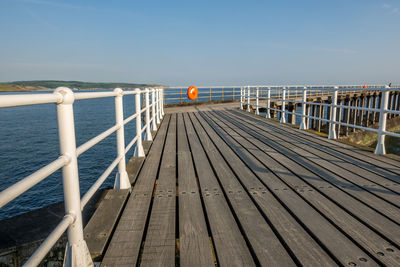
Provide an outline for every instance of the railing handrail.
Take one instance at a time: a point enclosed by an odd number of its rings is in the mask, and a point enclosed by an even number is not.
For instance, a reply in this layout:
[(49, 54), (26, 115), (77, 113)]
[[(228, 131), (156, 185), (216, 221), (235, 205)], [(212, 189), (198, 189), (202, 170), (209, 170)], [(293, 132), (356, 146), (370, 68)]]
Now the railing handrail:
[[(292, 85), (289, 84), (285, 85), (262, 84), (258, 85), (236, 85), (228, 86), (216, 85), (206, 86), (200, 85), (202, 86), (195, 86), (199, 89), (220, 88), (234, 88), (247, 87), (249, 86), (253, 88), (258, 87), (263, 87), (280, 88), (284, 87), (289, 88), (305, 88), (303, 87), (311, 88), (315, 88), (326, 87), (330, 88), (339, 87), (346, 87), (350, 88), (355, 87), (362, 87), (366, 86), (368, 88), (366, 89), (375, 88), (381, 88), (387, 86), (386, 84), (366, 84), (364, 85), (356, 84), (310, 84), (296, 85), (292, 84)], [(166, 86), (162, 87), (164, 90), (173, 89), (188, 88), (188, 86)], [(399, 88), (400, 84), (398, 85), (392, 85), (391, 88)]]
[[(255, 107), (255, 113), (258, 114), (260, 99), (267, 100), (266, 111), (266, 118), (270, 118), (270, 110), (280, 112), (280, 123), (286, 123), (285, 116), (287, 114), (301, 116), (300, 130), (305, 130), (309, 128), (305, 121), (306, 118), (327, 122), (329, 125), (329, 139), (337, 139), (335, 126), (340, 125), (374, 132), (378, 133), (378, 140), (375, 152), (377, 154), (385, 154), (386, 152), (384, 140), (386, 135), (400, 137), (400, 134), (386, 131), (386, 126), (387, 114), (393, 114), (400, 115), (400, 110), (388, 109), (389, 92), (395, 92), (400, 91), (400, 86), (396, 85), (391, 87), (387, 86), (374, 87), (359, 85), (349, 89), (348, 86), (329, 86), (329, 88), (320, 88), (310, 87), (294, 88), (297, 97), (302, 99), (301, 101), (297, 100), (288, 99), (287, 91), (291, 89), (284, 86), (278, 87), (267, 87), (267, 96), (260, 97), (259, 94), (260, 87), (246, 86), (241, 87), (240, 96), (240, 108), (244, 110), (244, 103), (248, 102), (246, 111), (250, 112), (250, 108), (251, 100), (256, 100)], [(336, 119), (336, 108), (373, 112), (380, 114), (379, 125), (379, 129), (341, 122), (341, 118)], [(381, 103), (379, 108), (374, 107), (346, 106), (337, 103), (338, 93), (340, 92), (347, 96), (347, 93), (360, 91), (379, 93)], [(329, 118), (326, 119), (321, 117), (306, 115), (306, 105), (315, 105), (330, 108)], [(317, 91), (326, 92), (328, 93), (323, 95), (331, 97), (331, 103), (319, 103), (307, 101), (307, 92), (311, 92), (313, 97)], [(302, 112), (300, 113), (285, 110), (286, 102), (297, 103), (302, 104)], [(271, 107), (271, 101), (281, 101), (281, 108), (275, 108)], [(271, 94), (273, 90), (275, 94), (271, 98)], [(297, 95), (297, 91), (301, 91), (301, 95)], [(293, 97), (295, 95), (289, 94)]]
[[(186, 97), (187, 86), (171, 86), (169, 87), (163, 87), (165, 97), (164, 100), (167, 101), (163, 104), (176, 104), (221, 101), (239, 101), (239, 92), (241, 88), (246, 88), (249, 86), (198, 86), (198, 96), (196, 100), (191, 101)], [(287, 90), (288, 99), (295, 97), (301, 97), (301, 92), (305, 86), (315, 94), (323, 96), (330, 94), (333, 89), (338, 88), (340, 94), (349, 93), (355, 93), (359, 92), (370, 91), (384, 87), (384, 85), (357, 85), (353, 84), (345, 85), (310, 85), (306, 86), (302, 85), (253, 85), (249, 88), (258, 88), (261, 97), (264, 98), (269, 89), (279, 93), (283, 89)], [(252, 89), (251, 97), (255, 96), (255, 90)], [(391, 88), (398, 88), (400, 85), (395, 85)]]
[[(156, 120), (158, 124), (164, 115), (163, 106), (163, 90), (159, 88), (148, 88), (122, 91), (119, 87), (113, 91), (101, 92), (75, 92), (65, 87), (59, 87), (51, 94), (0, 95), (0, 108), (55, 103), (57, 107), (57, 116), (59, 128), (60, 148), (61, 152), (59, 158), (7, 188), (0, 193), (0, 208), (8, 203), (59, 169), (63, 168), (64, 203), (66, 212), (65, 216), (56, 228), (28, 260), (23, 266), (37, 266), (43, 258), (63, 233), (69, 228), (67, 249), (72, 246), (80, 248), (73, 253), (65, 253), (74, 259), (66, 257), (65, 262), (89, 263), (91, 259), (87, 255), (87, 247), (83, 237), (83, 230), (81, 216), (81, 211), (94, 194), (100, 187), (113, 170), (118, 166), (118, 171), (114, 187), (120, 189), (130, 189), (130, 184), (125, 165), (125, 155), (136, 142), (135, 156), (144, 157), (142, 142), (142, 133), (146, 132), (146, 140), (152, 140), (151, 131), (156, 129)], [(115, 97), (116, 121), (115, 125), (92, 138), (80, 146), (76, 147), (75, 139), (74, 118), (72, 106), (76, 100)], [(79, 156), (115, 132), (117, 132), (117, 156), (114, 160), (83, 196), (81, 200), (80, 196), (77, 162)], [(135, 95), (136, 112), (124, 120), (123, 113), (123, 95)], [(125, 148), (124, 132), (123, 126), (136, 118), (136, 135)], [(142, 103), (146, 106), (142, 109), (140, 103), (140, 94), (144, 94), (147, 100)], [(146, 122), (142, 129), (141, 117), (144, 112)], [(151, 105), (149, 98), (151, 92)]]

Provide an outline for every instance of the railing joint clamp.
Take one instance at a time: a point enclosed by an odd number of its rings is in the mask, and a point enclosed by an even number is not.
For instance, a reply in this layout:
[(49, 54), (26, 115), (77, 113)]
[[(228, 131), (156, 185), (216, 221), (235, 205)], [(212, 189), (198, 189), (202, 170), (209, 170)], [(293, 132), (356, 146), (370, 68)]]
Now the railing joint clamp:
[(64, 166), (69, 164), (71, 161), (72, 157), (67, 153), (66, 153), (62, 155), (58, 158), (62, 158), (65, 159), (66, 163), (65, 161)]
[(63, 216), (65, 217), (63, 218), (71, 217), (72, 219), (72, 223), (71, 221), (70, 225), (74, 223), (76, 220), (76, 214), (73, 212), (69, 212)]

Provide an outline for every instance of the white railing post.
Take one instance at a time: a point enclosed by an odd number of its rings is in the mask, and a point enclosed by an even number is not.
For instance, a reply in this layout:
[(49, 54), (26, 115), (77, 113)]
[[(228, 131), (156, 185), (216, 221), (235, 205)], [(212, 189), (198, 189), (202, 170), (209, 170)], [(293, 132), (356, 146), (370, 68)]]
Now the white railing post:
[(245, 111), (250, 112), (250, 98), (251, 90), (249, 85), (247, 88), (248, 91), (247, 92), (248, 97), (247, 100), (247, 110)]
[(57, 104), (57, 113), (59, 133), (60, 151), (61, 155), (68, 157), (70, 159), (69, 163), (64, 166), (62, 170), (64, 197), (65, 214), (73, 215), (74, 220), (67, 230), (68, 241), (66, 247), (66, 252), (64, 262), (66, 266), (93, 266), (93, 265), (87, 245), (83, 237), (83, 230), (81, 208), (78, 166), (76, 148), (73, 105), (74, 101), (74, 93), (69, 88), (63, 87), (58, 87), (54, 93), (57, 94), (62, 95), (63, 98), (61, 102)]
[(330, 111), (329, 133), (328, 139), (335, 139), (337, 138), (336, 133), (336, 123), (335, 125), (336, 119), (336, 114), (337, 106), (336, 108), (337, 102), (338, 92), (338, 88), (336, 85), (332, 94), (331, 108)]
[(386, 112), (388, 105), (389, 91), (389, 87), (385, 85), (385, 89), (382, 92), (380, 109), (379, 128), (377, 145), (375, 150), (375, 154), (381, 155), (386, 154), (385, 143), (385, 134), (382, 133), (387, 130), (386, 129), (386, 124), (387, 116)]
[(156, 123), (157, 125), (160, 124), (160, 119), (159, 104), (159, 98), (158, 89), (154, 89), (155, 91), (155, 97), (156, 113)]
[(303, 88), (302, 99), (302, 112), (300, 128), (301, 130), (305, 130), (307, 129), (306, 120), (306, 101), (307, 91), (307, 87), (305, 87)]
[(285, 103), (286, 97), (286, 87), (283, 87), (282, 94), (282, 100), (281, 115), (280, 122), (282, 123), (286, 123), (286, 119), (285, 117), (286, 113), (285, 111), (285, 107), (286, 101)]
[(161, 104), (160, 102), (161, 108), (161, 113), (162, 117), (163, 117), (165, 113), (164, 112), (164, 88), (162, 88), (160, 89), (161, 99)]
[(145, 154), (143, 149), (142, 140), (142, 136), (141, 131), (142, 133), (141, 120), (141, 111), (140, 98), (141, 90), (137, 88), (135, 91), (136, 91), (135, 100), (135, 104), (136, 112), (137, 116), (135, 120), (136, 120), (136, 133), (137, 137), (136, 146), (134, 154), (134, 157), (145, 157)]
[(124, 127), (123, 120), (124, 122), (123, 109), (123, 92), (121, 88), (117, 88), (113, 91), (116, 93), (115, 100), (115, 106), (116, 124), (118, 128), (116, 133), (117, 137), (117, 152), (120, 159), (118, 167), (118, 172), (115, 179), (114, 185), (114, 189), (130, 189), (131, 185), (130, 184), (129, 178), (126, 170), (125, 151)]
[(162, 114), (162, 100), (161, 93), (161, 89), (158, 89), (158, 108), (160, 121), (161, 121), (163, 117)]
[(243, 101), (244, 103), (243, 98), (244, 100), (243, 94), (244, 88), (242, 87), (240, 87), (240, 109), (243, 110)]
[(256, 107), (255, 114), (258, 115), (259, 115), (259, 87), (257, 87), (256, 90)]
[(269, 118), (267, 119), (271, 118), (270, 113), (270, 107), (271, 99), (270, 101), (271, 95), (271, 89), (269, 86), (267, 89), (267, 107), (266, 107), (267, 109), (266, 118)]
[(149, 90), (147, 87), (145, 90), (145, 105), (146, 111), (145, 115), (146, 131), (146, 140), (148, 141), (153, 141), (150, 128), (151, 127), (150, 122), (150, 113), (149, 94)]
[(152, 126), (151, 130), (154, 131), (158, 130), (157, 129), (156, 120), (157, 115), (156, 117), (156, 106), (155, 97), (156, 91), (153, 87), (151, 90), (152, 94), (151, 93), (152, 102), (151, 100), (152, 106)]

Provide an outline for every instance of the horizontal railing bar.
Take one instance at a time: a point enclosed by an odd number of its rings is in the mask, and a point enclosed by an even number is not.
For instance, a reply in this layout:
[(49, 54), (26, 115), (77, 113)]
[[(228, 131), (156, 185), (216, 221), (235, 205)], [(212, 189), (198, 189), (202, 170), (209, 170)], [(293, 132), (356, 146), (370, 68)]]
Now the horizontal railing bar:
[(2, 207), (20, 195), (24, 192), (31, 188), (41, 181), (47, 177), (67, 164), (70, 160), (70, 158), (66, 156), (61, 156), (49, 164), (43, 167), (32, 174), (23, 179), (9, 187), (3, 190), (0, 194), (0, 208)]
[[(333, 121), (331, 120), (313, 116), (308, 115), (304, 115), (304, 117), (317, 120), (323, 121), (328, 123), (332, 123), (343, 126), (348, 127), (357, 128), (363, 130), (370, 131), (374, 132), (379, 133), (379, 130), (377, 129), (351, 124), (346, 123), (337, 121)], [(400, 134), (392, 132), (384, 131), (382, 133), (386, 135), (388, 135), (396, 137), (400, 137)], [(285, 113), (290, 114), (292, 114), (298, 116), (302, 116), (302, 114), (293, 112), (285, 111)], [(270, 108), (270, 110), (279, 111), (277, 112), (282, 112), (282, 110), (278, 109)]]
[(114, 91), (109, 91), (111, 92), (86, 92), (76, 93), (74, 94), (75, 100), (81, 100), (97, 98), (113, 97), (117, 95), (118, 94)]
[[(363, 85), (253, 85), (249, 86), (245, 86), (197, 86), (198, 89), (223, 88), (236, 88), (240, 89), (241, 87), (247, 90), (250, 86), (251, 89), (260, 88), (269, 88), (272, 90), (280, 90), (284, 88), (288, 90), (295, 90), (293, 89), (302, 90), (306, 86), (307, 90), (312, 88), (316, 90), (327, 90), (325, 89), (335, 90), (337, 86), (338, 89), (357, 90), (359, 89), (364, 90), (371, 90), (379, 88), (383, 88), (387, 85), (367, 85), (367, 88), (363, 88)], [(173, 86), (171, 87), (164, 87), (164, 90), (172, 90), (187, 89), (187, 86), (181, 86), (177, 87)], [(389, 89), (399, 89), (400, 85), (392, 85)]]
[(360, 129), (374, 132), (379, 133), (379, 130), (377, 129), (365, 127), (357, 125), (345, 123), (343, 122), (334, 121), (336, 122), (332, 122), (335, 124), (347, 127), (357, 128)]
[[(143, 128), (142, 126), (141, 133), (142, 135), (146, 129), (146, 126), (144, 126)], [(146, 125), (147, 125), (147, 124), (146, 123)]]
[[(327, 105), (330, 106), (337, 107), (345, 109), (361, 110), (364, 111), (379, 112), (382, 110), (374, 108), (359, 107), (355, 106), (341, 105)], [(386, 112), (387, 112), (387, 110), (383, 111)], [(307, 102), (306, 104), (308, 104)]]
[[(130, 90), (128, 91), (123, 91), (123, 93), (121, 94), (126, 95), (131, 95), (136, 94), (138, 93), (134, 90)], [(143, 93), (143, 90), (142, 91)]]
[[(279, 112), (283, 112), (282, 111), (281, 109), (269, 108), (271, 110)], [(285, 110), (285, 112), (286, 112), (286, 111)]]
[[(52, 103), (61, 103), (64, 97), (60, 94), (56, 93), (48, 94), (44, 93), (42, 94), (27, 94), (21, 95), (17, 94), (7, 95), (2, 95), (0, 98), (0, 108), (11, 107), (23, 106), (30, 105), (47, 104)], [(107, 92), (78, 92), (74, 93), (74, 100), (81, 100), (97, 98), (113, 97), (117, 94), (113, 91)], [(136, 91), (124, 91), (122, 95), (127, 95), (136, 94)], [(144, 90), (141, 91), (144, 92)]]
[(23, 266), (26, 267), (34, 267), (39, 265), (42, 260), (51, 249), (54, 245), (59, 239), (62, 235), (73, 222), (75, 219), (73, 215), (69, 214), (66, 214), (61, 221), (42, 243), (39, 247)]
[(139, 114), (136, 113), (132, 115), (124, 120), (123, 123), (125, 125), (137, 117), (138, 117)]
[(12, 95), (1, 95), (0, 98), (0, 108), (11, 107), (42, 104), (55, 103), (59, 103), (63, 100), (63, 96), (61, 94), (53, 93), (51, 94), (34, 94)]
[[(337, 105), (328, 104), (324, 103), (310, 102), (303, 102), (305, 103), (303, 104), (310, 105), (323, 106), (330, 107), (334, 107), (346, 109), (359, 110), (364, 111), (377, 112), (381, 112), (381, 109), (373, 108), (361, 107), (357, 106)], [(400, 116), (400, 111), (387, 109), (383, 111), (386, 113), (395, 114), (399, 114)], [(302, 101), (297, 101), (289, 100), (285, 99), (285, 102), (299, 103), (303, 103)], [(274, 100), (283, 101), (282, 99), (281, 99), (276, 99)], [(275, 110), (271, 108), (269, 108), (272, 110)]]
[(333, 122), (331, 120), (317, 117), (309, 115), (304, 115), (304, 117), (312, 119), (319, 120), (327, 122)]
[(102, 133), (91, 139), (77, 148), (77, 157), (78, 157), (83, 153), (106, 138), (120, 128), (118, 127), (120, 126), (115, 125)]
[(382, 134), (388, 135), (400, 138), (400, 134), (394, 132), (382, 131)]
[(125, 149), (125, 154), (128, 152), (137, 140), (138, 138), (137, 134), (136, 137), (135, 136), (127, 146)]
[(83, 209), (87, 203), (97, 190), (98, 190), (105, 180), (111, 173), (118, 164), (122, 157), (117, 157), (109, 166), (84, 195), (81, 200), (81, 210), (83, 210)]

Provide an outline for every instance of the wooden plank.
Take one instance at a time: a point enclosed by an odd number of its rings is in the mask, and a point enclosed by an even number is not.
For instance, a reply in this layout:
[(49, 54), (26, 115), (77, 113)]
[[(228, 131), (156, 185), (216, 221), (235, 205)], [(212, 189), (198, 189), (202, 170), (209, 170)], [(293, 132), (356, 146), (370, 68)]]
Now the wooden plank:
[(364, 223), (375, 230), (381, 232), (382, 235), (389, 237), (391, 241), (399, 244), (400, 233), (399, 226), (393, 222), (372, 209), (343, 191), (343, 189), (335, 186), (335, 184), (327, 184), (328, 178), (332, 175), (323, 170), (321, 173), (313, 173), (301, 165), (305, 164), (308, 168), (314, 168), (314, 165), (309, 163), (300, 156), (295, 154), (281, 145), (276, 144), (256, 131), (249, 129), (249, 125), (247, 123), (245, 126), (231, 117), (228, 118), (234, 125), (250, 134), (253, 137), (249, 140), (257, 139), (267, 145), (264, 151), (291, 171), (302, 178), (307, 184), (312, 186), (313, 190), (317, 190), (322, 193), (331, 200)]
[(88, 223), (84, 229), (84, 237), (90, 252), (91, 256), (94, 261), (100, 261), (105, 249), (105, 248), (118, 219), (129, 194), (128, 188), (123, 190), (108, 190), (104, 198), (100, 203), (98, 207)]
[(204, 215), (194, 168), (191, 155), (182, 114), (177, 114), (178, 118), (177, 125), (177, 145), (178, 149), (177, 153), (178, 167), (178, 183), (179, 193), (178, 197), (179, 203), (179, 238), (180, 266), (186, 267), (205, 266), (215, 266), (209, 237), (206, 222)]
[[(223, 130), (220, 134), (243, 160), (252, 162), (248, 166), (268, 185), (273, 188), (277, 194), (286, 194), (285, 185), (273, 181), (263, 169), (267, 166), (280, 180), (285, 181), (287, 186), (295, 191), (317, 209), (326, 217), (367, 250), (373, 255), (386, 255), (378, 257), (381, 262), (389, 266), (391, 266), (400, 261), (400, 257), (397, 249), (381, 237), (351, 216), (317, 191), (312, 189), (304, 182), (300, 179), (290, 174), (286, 168), (274, 160), (263, 151), (269, 148), (257, 140), (250, 142), (251, 136), (236, 127), (228, 121), (223, 119), (214, 113), (207, 113), (207, 116)], [(388, 249), (395, 253), (385, 253)], [(297, 179), (297, 183), (292, 182)]]
[(291, 266), (295, 265), (289, 254), (279, 240), (260, 212), (255, 205), (245, 189), (235, 177), (235, 175), (230, 168), (207, 135), (207, 134), (196, 119), (192, 115), (192, 122), (202, 144), (205, 152), (221, 184), (221, 188), (224, 192), (235, 213), (252, 248), (259, 262), (266, 265), (280, 265)]
[(152, 142), (153, 141), (142, 141), (143, 151), (144, 149), (145, 155), (147, 155), (150, 149)]
[(172, 114), (171, 117), (166, 139), (162, 158), (152, 207), (151, 211), (149, 224), (145, 238), (143, 252), (140, 261), (140, 266), (175, 266), (175, 233), (176, 191), (176, 114)]
[[(364, 189), (365, 190), (384, 199), (389, 202), (398, 207), (400, 206), (400, 186), (385, 186), (388, 182), (388, 180), (382, 177), (358, 167), (336, 157), (334, 157), (324, 151), (324, 147), (320, 146), (318, 149), (306, 142), (304, 144), (302, 139), (298, 137), (297, 138), (287, 134), (287, 131), (283, 131), (276, 128), (257, 127), (264, 132), (267, 132), (273, 136), (293, 145), (296, 147), (294, 151), (298, 151), (315, 163), (335, 173), (355, 185), (360, 187), (360, 190)], [(398, 178), (400, 182), (400, 175)], [(258, 126), (253, 124), (251, 125)]]
[(136, 265), (138, 257), (151, 199), (158, 169), (153, 166), (159, 166), (159, 164), (169, 122), (170, 116), (166, 115), (158, 131), (158, 133), (154, 141), (134, 187), (113, 236), (102, 262), (102, 266), (131, 266)]
[[(313, 154), (302, 148), (299, 148), (290, 142), (289, 138), (285, 136), (279, 138), (271, 134), (271, 129), (260, 128), (250, 123), (245, 125), (252, 131), (261, 135), (266, 139), (273, 142), (282, 149), (282, 148), (286, 148), (292, 156), (292, 158), (297, 158), (299, 163), (315, 173), (321, 175), (331, 183), (350, 195), (356, 198), (363, 203), (383, 214), (398, 223), (400, 223), (400, 210), (395, 204), (399, 205), (400, 195), (378, 186), (377, 185), (373, 195), (374, 187), (368, 188), (368, 181), (357, 175), (349, 173), (325, 160)], [(376, 192), (379, 188), (382, 192)], [(384, 197), (386, 201), (382, 199)]]
[[(323, 138), (311, 133), (304, 131), (300, 131), (287, 126), (270, 121), (249, 115), (245, 115), (241, 112), (232, 111), (233, 114), (240, 115), (241, 117), (245, 116), (248, 121), (257, 123), (257, 125), (261, 127), (272, 128), (277, 131), (279, 130), (287, 135), (291, 135), (299, 141), (322, 151), (331, 155), (342, 161), (348, 162), (353, 166), (355, 166), (359, 169), (364, 171), (364, 173), (373, 173), (378, 176), (386, 178), (381, 182), (386, 184), (384, 186), (388, 186), (392, 189), (395, 188), (400, 187), (400, 176), (383, 168), (376, 166), (372, 164), (356, 158), (356, 157), (347, 155), (336, 150), (334, 148), (341, 145), (342, 143)], [(350, 167), (351, 170), (354, 170), (354, 167)], [(400, 166), (400, 161), (396, 163)], [(382, 158), (386, 160), (387, 156)]]
[[(361, 250), (344, 235), (333, 226), (330, 222), (325, 219), (304, 201), (300, 198), (292, 191), (287, 190), (287, 186), (282, 188), (279, 198), (291, 211), (304, 226), (333, 254), (339, 262), (346, 265), (350, 262), (356, 262), (362, 264), (373, 265), (377, 263)], [(204, 121), (205, 130), (210, 133), (210, 136), (221, 150), (220, 150), (225, 158), (230, 158), (231, 166), (237, 174), (242, 173), (241, 176), (246, 177), (255, 176), (248, 168), (226, 144), (218, 135), (214, 133), (211, 127)], [(368, 260), (365, 263), (358, 260), (360, 258), (364, 258)], [(307, 257), (307, 252), (303, 255), (299, 254), (299, 256)], [(205, 120), (198, 115), (199, 120)], [(267, 179), (272, 179), (272, 177), (268, 177)], [(223, 152), (223, 147), (225, 148)]]
[[(129, 179), (131, 184), (134, 184), (136, 180), (140, 170), (144, 162), (145, 158), (146, 157), (132, 157), (129, 161), (126, 167), (128, 174)], [(145, 154), (146, 155), (147, 155), (151, 147), (152, 143), (152, 141), (143, 141), (143, 146)], [(155, 137), (157, 132), (153, 131), (154, 132), (151, 132), (153, 139), (153, 141)]]
[(126, 167), (126, 168), (131, 186), (133, 184), (134, 184), (138, 176), (140, 170), (145, 160), (145, 157), (137, 157), (139, 158), (132, 157), (129, 161)]
[[(370, 164), (374, 165), (392, 172), (400, 176), (400, 168), (399, 161), (385, 156), (380, 156), (356, 147), (355, 147), (319, 136), (309, 132), (291, 128), (293, 131), (315, 142), (319, 142), (325, 146), (329, 147), (343, 154)], [(238, 112), (247, 117), (251, 117), (261, 122), (269, 125), (273, 124), (279, 127), (289, 127), (286, 125), (281, 125), (272, 121), (269, 121), (255, 115), (243, 112), (237, 111), (232, 112)], [(286, 129), (290, 129), (290, 127)]]
[(184, 118), (189, 142), (195, 164), (195, 168), (197, 173), (200, 187), (212, 236), (213, 243), (215, 248), (218, 265), (223, 266), (256, 266), (249, 250), (225, 198), (201, 145), (191, 122), (185, 113)]

